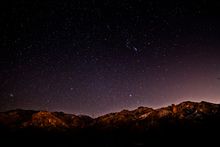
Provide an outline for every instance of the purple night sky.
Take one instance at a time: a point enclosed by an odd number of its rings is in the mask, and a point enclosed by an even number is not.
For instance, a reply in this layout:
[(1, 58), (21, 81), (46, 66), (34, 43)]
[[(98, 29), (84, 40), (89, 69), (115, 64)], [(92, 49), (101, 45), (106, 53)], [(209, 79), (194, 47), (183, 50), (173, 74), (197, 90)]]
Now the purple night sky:
[(67, 113), (84, 114), (95, 116), (124, 109), (134, 109), (140, 106), (151, 107), (155, 108), (187, 100), (198, 101), (206, 101), (220, 103), (220, 20), (220, 5), (205, 0), (195, 1), (164, 1), (144, 0), (130, 1), (126, 0), (116, 1), (107, 0), (101, 1), (83, 1), (79, 0), (69, 1), (52, 0), (38, 1), (23, 0), (12, 3), (8, 1), (0, 4), (0, 15), (2, 22), (0, 26), (0, 99), (0, 112), (16, 108), (55, 111), (62, 111)]

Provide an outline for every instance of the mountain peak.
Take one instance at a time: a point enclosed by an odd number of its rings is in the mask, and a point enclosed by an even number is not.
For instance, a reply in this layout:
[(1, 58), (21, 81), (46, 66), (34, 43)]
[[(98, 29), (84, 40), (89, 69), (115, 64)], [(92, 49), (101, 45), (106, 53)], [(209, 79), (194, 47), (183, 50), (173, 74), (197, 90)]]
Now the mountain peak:
[(163, 118), (182, 119), (186, 120), (189, 119), (202, 119), (206, 116), (214, 115), (220, 113), (220, 105), (207, 102), (204, 101), (198, 102), (185, 101), (178, 104), (173, 104), (169, 106), (156, 109), (141, 106), (136, 109), (130, 111), (128, 110), (123, 110), (119, 112), (111, 113), (104, 115), (94, 119), (88, 116), (84, 115), (79, 115), (79, 116), (71, 114), (66, 114), (62, 112), (35, 111), (31, 110), (25, 110), (19, 109), (3, 112), (0, 113), (0, 124), (7, 127), (12, 128), (27, 128), (31, 127), (35, 128), (52, 129), (63, 128), (61, 129), (82, 128), (86, 128), (94, 126), (99, 126), (99, 128), (110, 128), (116, 128), (128, 125), (138, 124), (137, 123), (143, 120), (150, 120), (156, 122)]
[[(0, 112), (0, 124), (1, 134), (3, 133), (10, 134), (10, 140), (11, 138), (11, 133), (15, 132), (15, 140), (17, 140), (17, 136), (27, 136), (20, 139), (28, 138), (32, 139), (41, 137), (42, 140), (56, 145), (54, 142), (65, 140), (67, 142), (82, 144), (90, 145), (90, 143), (95, 141), (99, 146), (101, 142), (107, 144), (114, 142), (119, 143), (127, 142), (135, 146), (143, 145), (144, 144), (147, 146), (152, 139), (161, 140), (167, 137), (166, 141), (172, 138), (185, 138), (189, 135), (188, 139), (194, 138), (194, 136), (199, 136), (204, 137), (204, 131), (208, 132), (208, 137), (213, 133), (208, 130), (220, 131), (220, 105), (202, 101), (203, 102), (196, 102), (186, 101), (178, 104), (174, 104), (164, 107), (158, 109), (154, 109), (142, 106), (130, 111), (128, 110), (123, 110), (119, 112), (111, 113), (95, 118), (84, 115), (80, 115), (66, 114), (62, 112), (35, 111), (18, 109), (4, 112)], [(186, 136), (182, 134), (189, 134)], [(58, 135), (56, 139), (53, 138)], [(155, 144), (154, 140), (152, 144)]]
[(63, 121), (57, 117), (52, 114), (51, 112), (45, 111), (42, 111), (38, 112), (32, 115), (32, 119), (30, 121), (23, 123), (23, 127), (31, 127), (29, 126), (33, 127), (46, 128), (50, 129), (51, 128), (68, 128), (68, 125)]

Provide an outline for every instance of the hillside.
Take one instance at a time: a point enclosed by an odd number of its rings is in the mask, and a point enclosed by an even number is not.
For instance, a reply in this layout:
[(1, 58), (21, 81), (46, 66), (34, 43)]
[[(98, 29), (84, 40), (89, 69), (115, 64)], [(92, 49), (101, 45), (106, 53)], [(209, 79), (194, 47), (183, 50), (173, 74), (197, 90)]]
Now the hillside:
[(12, 144), (16, 142), (27, 146), (27, 140), (30, 140), (40, 144), (43, 142), (56, 145), (61, 144), (83, 146), (93, 145), (100, 146), (147, 146), (150, 144), (156, 145), (161, 143), (166, 144), (172, 144), (173, 140), (184, 143), (191, 142), (198, 144), (205, 142), (210, 144), (215, 142), (217, 137), (215, 134), (220, 132), (220, 105), (201, 101), (200, 103), (187, 101), (176, 105), (173, 104), (169, 106), (157, 109), (155, 109), (144, 107), (139, 107), (133, 111), (124, 110), (117, 112), (104, 115), (97, 118), (92, 118), (88, 116), (81, 115), (79, 116), (72, 114), (67, 114), (60, 112), (34, 111), (32, 110), (13, 110), (0, 113), (0, 120), (1, 138), (7, 143)]

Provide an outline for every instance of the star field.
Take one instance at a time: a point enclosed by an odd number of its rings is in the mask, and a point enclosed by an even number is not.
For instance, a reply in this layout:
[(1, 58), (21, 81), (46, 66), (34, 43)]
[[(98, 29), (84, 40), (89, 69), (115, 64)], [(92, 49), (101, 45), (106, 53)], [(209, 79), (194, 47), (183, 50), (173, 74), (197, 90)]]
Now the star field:
[(0, 25), (0, 98), (0, 111), (19, 108), (54, 111), (63, 111), (67, 113), (84, 114), (95, 116), (124, 109), (133, 109), (139, 106), (157, 107), (188, 100), (198, 101), (202, 100), (219, 103), (220, 99), (220, 61), (219, 40), (220, 36), (219, 7), (218, 3), (206, 1), (207, 0), (186, 2), (180, 1), (156, 1), (152, 0), (146, 1), (142, 0), (132, 1), (125, 0), (119, 1), (106, 0), (102, 2), (94, 1), (62, 1), (56, 0), (34, 1), (23, 0), (14, 2), (1, 2), (0, 16), (3, 21)]

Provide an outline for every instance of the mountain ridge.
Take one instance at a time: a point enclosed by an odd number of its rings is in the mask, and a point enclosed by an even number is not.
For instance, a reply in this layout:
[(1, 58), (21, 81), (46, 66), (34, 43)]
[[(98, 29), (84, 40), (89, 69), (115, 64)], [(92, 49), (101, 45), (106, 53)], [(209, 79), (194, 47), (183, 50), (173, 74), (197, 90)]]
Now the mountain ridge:
[[(165, 117), (172, 116), (178, 117), (180, 119), (200, 118), (204, 115), (209, 115), (216, 114), (220, 113), (220, 104), (216, 104), (204, 101), (199, 102), (185, 101), (178, 104), (173, 104), (168, 106), (155, 109), (147, 107), (141, 106), (136, 109), (132, 110), (121, 110), (123, 111), (109, 113), (95, 118), (93, 118), (87, 115), (83, 115), (67, 114), (63, 112), (53, 112), (45, 111), (27, 110), (17, 109), (4, 112), (0, 112), (0, 124), (6, 126), (12, 127), (12, 128), (16, 126), (20, 128), (28, 127), (32, 126), (33, 127), (45, 128), (43, 127), (56, 128), (58, 125), (62, 128), (84, 128), (94, 124), (105, 125), (116, 125), (121, 123), (125, 123), (133, 121), (137, 121), (155, 117), (158, 119)], [(19, 123), (20, 120), (20, 125)]]
[(55, 145), (64, 143), (79, 146), (88, 146), (92, 145), (99, 146), (147, 146), (150, 144), (159, 144), (158, 140), (162, 141), (170, 145), (173, 139), (178, 141), (182, 141), (182, 139), (196, 143), (209, 142), (216, 138), (216, 142), (218, 140), (215, 134), (220, 132), (220, 104), (216, 104), (204, 101), (198, 102), (185, 101), (181, 103), (169, 105), (167, 107), (163, 107), (156, 109), (141, 106), (133, 110), (124, 110), (103, 115), (96, 118), (91, 118), (90, 116), (82, 115), (66, 114), (62, 112), (58, 112), (38, 111), (17, 109), (4, 112), (0, 112), (0, 136), (6, 140), (15, 140), (15, 142), (19, 142), (26, 143), (27, 138), (35, 142), (36, 138), (42, 142)]

